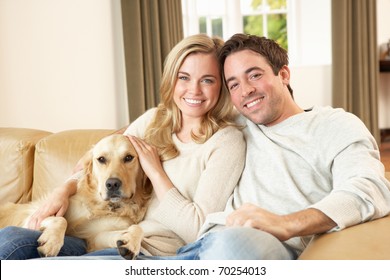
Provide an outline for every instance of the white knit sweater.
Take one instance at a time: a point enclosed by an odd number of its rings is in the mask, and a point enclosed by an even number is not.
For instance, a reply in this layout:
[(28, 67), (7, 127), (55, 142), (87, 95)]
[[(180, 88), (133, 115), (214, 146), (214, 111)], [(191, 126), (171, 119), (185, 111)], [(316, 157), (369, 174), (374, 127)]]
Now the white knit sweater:
[[(142, 247), (142, 252), (148, 255), (173, 255), (179, 247), (196, 240), (198, 233), (208, 214), (224, 209), (227, 201), (237, 183), (242, 172), (245, 160), (245, 142), (242, 132), (233, 127), (228, 127), (219, 131), (203, 144), (189, 143), (183, 143), (173, 134), (173, 140), (181, 154), (176, 158), (163, 162), (163, 168), (175, 187), (166, 194), (160, 203), (156, 197), (152, 198), (151, 204), (144, 220), (140, 224), (146, 233)], [(125, 133), (143, 138), (147, 126), (155, 114), (155, 109), (151, 109), (131, 124)]]

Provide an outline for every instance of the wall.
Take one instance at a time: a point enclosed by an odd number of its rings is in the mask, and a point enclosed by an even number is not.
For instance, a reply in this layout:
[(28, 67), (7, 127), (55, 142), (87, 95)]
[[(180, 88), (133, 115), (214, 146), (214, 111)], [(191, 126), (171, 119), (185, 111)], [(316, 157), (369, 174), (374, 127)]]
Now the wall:
[[(43, 129), (55, 132), (68, 129), (81, 128), (118, 128), (128, 124), (126, 89), (124, 67), (120, 4), (120, 0), (0, 0), (0, 127), (26, 127)], [(290, 46), (295, 54), (290, 55), (292, 74), (291, 82), (297, 103), (306, 108), (316, 105), (331, 105), (330, 16), (330, 0), (294, 0), (296, 4), (294, 9), (295, 23), (289, 27), (296, 40)], [(380, 127), (390, 127), (390, 114), (386, 108), (390, 108), (390, 74), (380, 74), (379, 117)], [(378, 0), (378, 44), (386, 43), (390, 37), (390, 20), (386, 12), (390, 10), (390, 0)], [(322, 11), (316, 14), (313, 10)]]
[(294, 91), (295, 100), (302, 108), (306, 109), (315, 106), (332, 106), (332, 100), (331, 49), (331, 0), (294, 0), (289, 8), (290, 15), (288, 28), (289, 36), (289, 53), (291, 73), (291, 85)]
[[(120, 0), (33, 0), (0, 0), (0, 126), (39, 128), (55, 132), (68, 129), (83, 128), (118, 128), (128, 124), (126, 90), (121, 30)], [(306, 108), (315, 105), (331, 105), (330, 88), (331, 79), (329, 62), (324, 62), (328, 57), (323, 55), (330, 48), (329, 35), (329, 0), (319, 0), (314, 7), (311, 0), (295, 0), (297, 4), (293, 36), (299, 35), (299, 40), (291, 45), (301, 52), (301, 57), (291, 55), (292, 83), (298, 104)], [(317, 15), (311, 11), (320, 5), (322, 13)], [(313, 47), (313, 36), (317, 36), (317, 45)], [(324, 51), (319, 50), (318, 46), (323, 47)]]
[[(386, 50), (386, 45), (390, 38), (390, 20), (389, 16), (390, 6), (390, 0), (377, 0), (377, 21), (378, 19), (377, 32), (378, 46), (379, 56), (383, 57), (384, 53)], [(390, 72), (382, 72), (379, 76), (379, 128), (390, 128)]]
[(120, 0), (33, 0), (0, 0), (0, 126), (36, 128), (55, 132), (62, 130), (78, 128), (118, 128), (128, 123), (126, 107), (126, 87), (124, 73), (120, 4)]
[[(295, 99), (302, 107), (307, 108), (314, 104), (321, 105), (332, 105), (331, 89), (332, 91), (331, 67), (331, 0), (319, 0), (315, 1), (305, 0), (295, 0), (295, 8), (294, 13), (297, 17), (295, 25), (289, 30), (290, 34), (295, 34), (293, 53), (296, 55), (291, 59), (292, 77), (292, 86), (295, 92)], [(379, 73), (378, 107), (379, 128), (390, 128), (390, 73)], [(390, 0), (377, 0), (377, 27), (378, 49), (379, 55), (382, 56), (386, 45), (390, 38), (390, 19), (388, 13), (390, 10)], [(313, 13), (314, 10), (318, 10), (322, 13)]]

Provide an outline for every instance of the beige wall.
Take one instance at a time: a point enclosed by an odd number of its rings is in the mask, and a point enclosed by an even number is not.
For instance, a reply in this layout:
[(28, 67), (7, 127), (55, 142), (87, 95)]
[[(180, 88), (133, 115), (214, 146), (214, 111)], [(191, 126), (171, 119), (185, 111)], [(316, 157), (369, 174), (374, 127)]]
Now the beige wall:
[[(306, 109), (315, 106), (332, 106), (332, 79), (331, 64), (332, 60), (331, 55), (331, 0), (294, 0), (294, 7), (291, 12), (294, 17), (289, 23), (289, 54), (291, 73), (291, 85), (294, 91), (295, 100), (301, 107)], [(321, 11), (321, 13), (313, 13), (316, 9)]]
[(118, 128), (128, 123), (126, 108), (125, 86), (121, 29), (120, 0), (0, 0), (0, 126), (25, 127), (56, 131), (78, 128)]
[[(118, 128), (128, 124), (126, 91), (121, 23), (120, 0), (0, 0), (0, 127), (23, 127), (43, 129), (55, 132), (68, 129), (87, 128)], [(325, 63), (316, 63), (305, 62), (292, 67), (292, 85), (296, 94), (296, 100), (304, 108), (315, 105), (331, 105), (331, 66)], [(390, 81), (390, 74), (380, 74), (379, 119), (380, 127), (390, 127)], [(390, 20), (387, 13), (390, 9), (390, 0), (378, 0), (378, 44), (385, 43), (390, 37)], [(294, 28), (300, 35), (299, 40), (312, 31), (303, 29), (307, 25), (303, 24)], [(304, 15), (311, 14), (304, 11), (297, 11)], [(307, 2), (298, 0), (305, 3), (301, 8), (308, 7)]]

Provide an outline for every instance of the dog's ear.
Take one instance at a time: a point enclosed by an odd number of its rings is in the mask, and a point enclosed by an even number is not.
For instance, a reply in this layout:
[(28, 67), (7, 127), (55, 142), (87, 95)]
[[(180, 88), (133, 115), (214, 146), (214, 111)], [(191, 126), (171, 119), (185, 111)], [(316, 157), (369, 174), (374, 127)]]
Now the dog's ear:
[(78, 162), (75, 168), (75, 169), (78, 168), (78, 170), (83, 170), (83, 178), (85, 182), (86, 180), (87, 185), (90, 185), (92, 170), (92, 160), (93, 158), (92, 149), (88, 150)]
[(87, 171), (86, 170), (86, 169), (89, 164), (92, 160), (92, 149), (91, 149), (85, 153), (79, 160), (76, 164), (74, 168), (73, 169), (73, 173), (75, 173), (81, 170)]
[(92, 149), (91, 149), (86, 153), (85, 153), (83, 157), (80, 160), (81, 163), (83, 167), (84, 173), (89, 175), (90, 174), (92, 173), (92, 166), (93, 156)]
[(148, 201), (151, 196), (153, 189), (153, 187), (150, 180), (146, 175), (140, 166), (140, 170), (138, 173), (136, 181), (137, 189), (135, 199), (137, 204), (142, 205), (143, 205)]
[(147, 177), (145, 173), (143, 173), (144, 177), (143, 175), (143, 182), (142, 187), (143, 185), (143, 191), (146, 196), (152, 195), (151, 194), (153, 190), (153, 187), (151, 182), (149, 178)]

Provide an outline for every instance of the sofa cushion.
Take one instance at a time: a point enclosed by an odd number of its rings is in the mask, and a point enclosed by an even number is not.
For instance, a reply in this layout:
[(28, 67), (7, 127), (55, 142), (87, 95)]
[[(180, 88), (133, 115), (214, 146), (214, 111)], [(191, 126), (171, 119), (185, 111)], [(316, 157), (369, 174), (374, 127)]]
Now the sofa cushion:
[[(388, 234), (390, 231), (390, 215), (382, 218), (353, 226), (337, 232), (316, 235), (298, 259), (305, 260), (313, 259), (318, 260), (348, 260), (353, 259), (362, 260), (371, 259), (369, 260), (390, 259), (390, 244), (388, 241)], [(388, 171), (384, 174), (389, 181), (390, 179), (390, 172)]]
[(31, 189), (33, 178), (34, 154), (36, 143), (42, 138), (51, 134), (50, 132), (40, 130), (20, 128), (0, 128), (0, 141), (1, 145), (0, 154), (0, 168), (1, 172), (0, 181), (0, 203), (9, 202), (25, 203), (31, 199)]
[(44, 138), (36, 144), (35, 156), (34, 177), (32, 196), (32, 199), (35, 200), (49, 193), (54, 188), (62, 185), (65, 181), (72, 173), (72, 171), (78, 161), (91, 147), (103, 137), (114, 132), (114, 130), (90, 129), (86, 130), (69, 130), (56, 133)]
[(304, 260), (312, 259), (313, 260), (390, 260), (390, 242), (388, 242), (388, 234), (390, 231), (390, 215), (376, 220), (353, 226), (337, 232), (322, 234), (315, 237), (313, 239), (301, 255), (299, 259)]

